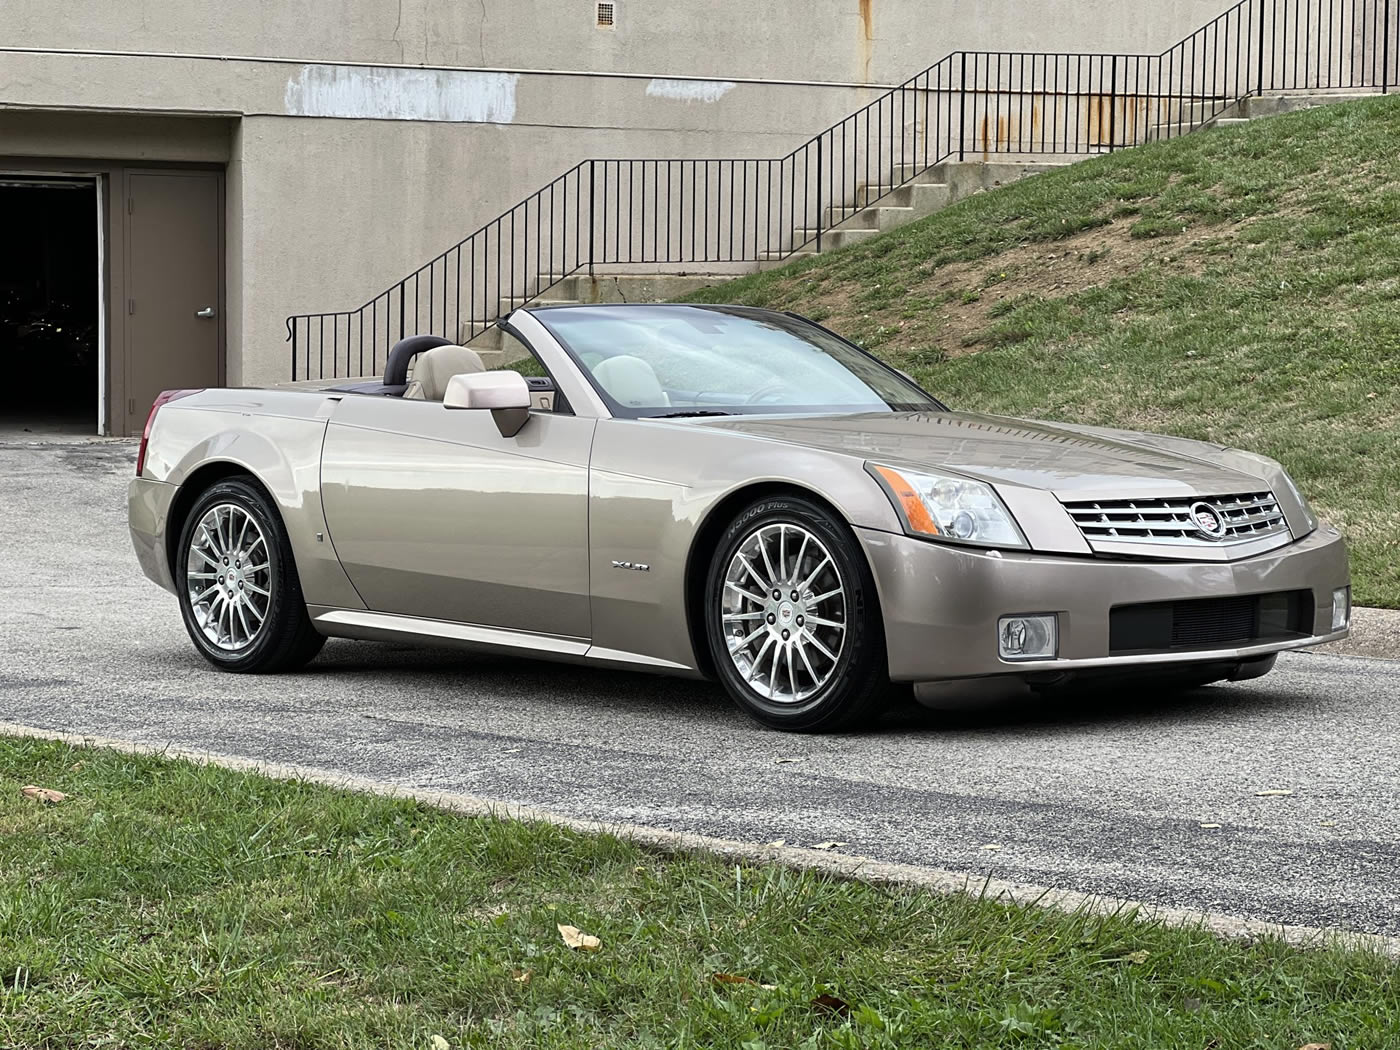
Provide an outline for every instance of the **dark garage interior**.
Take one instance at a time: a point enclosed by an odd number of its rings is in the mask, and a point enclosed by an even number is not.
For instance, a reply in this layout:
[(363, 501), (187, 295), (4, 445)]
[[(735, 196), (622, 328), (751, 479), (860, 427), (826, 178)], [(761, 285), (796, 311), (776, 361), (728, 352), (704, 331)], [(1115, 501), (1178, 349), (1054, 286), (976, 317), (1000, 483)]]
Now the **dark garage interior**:
[(8, 381), (0, 387), (0, 426), (47, 431), (96, 432), (98, 424), (98, 250), (96, 186), (94, 180), (0, 175), (0, 228), (4, 233), (0, 255), (0, 358)]

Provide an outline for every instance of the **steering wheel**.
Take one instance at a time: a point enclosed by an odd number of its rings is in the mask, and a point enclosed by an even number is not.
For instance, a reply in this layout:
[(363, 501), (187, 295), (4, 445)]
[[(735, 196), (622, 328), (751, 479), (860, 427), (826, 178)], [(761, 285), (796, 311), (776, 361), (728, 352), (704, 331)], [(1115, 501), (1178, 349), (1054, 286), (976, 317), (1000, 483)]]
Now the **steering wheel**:
[(763, 384), (755, 391), (745, 399), (744, 404), (749, 405), (762, 403), (765, 398), (769, 398), (782, 393), (785, 385), (783, 379), (775, 378)]

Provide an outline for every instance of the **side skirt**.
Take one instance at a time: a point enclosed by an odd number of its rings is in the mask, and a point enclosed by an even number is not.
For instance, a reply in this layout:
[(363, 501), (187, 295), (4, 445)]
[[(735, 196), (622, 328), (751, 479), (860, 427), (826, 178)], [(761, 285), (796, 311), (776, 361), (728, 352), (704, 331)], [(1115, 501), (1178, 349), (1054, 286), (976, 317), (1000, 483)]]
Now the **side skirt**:
[(700, 672), (692, 667), (635, 653), (593, 646), (587, 639), (554, 636), (492, 627), (370, 611), (310, 606), (308, 611), (317, 630), (326, 636), (373, 641), (452, 645), (475, 651), (505, 654), (511, 653), (534, 658), (700, 678)]

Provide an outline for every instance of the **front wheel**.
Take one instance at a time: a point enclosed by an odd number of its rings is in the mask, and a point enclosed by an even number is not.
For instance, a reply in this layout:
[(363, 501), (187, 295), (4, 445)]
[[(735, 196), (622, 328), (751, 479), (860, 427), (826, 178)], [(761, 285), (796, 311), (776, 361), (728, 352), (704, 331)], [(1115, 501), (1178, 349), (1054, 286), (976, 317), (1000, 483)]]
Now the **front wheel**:
[(722, 684), (741, 709), (767, 726), (794, 731), (835, 731), (854, 727), (876, 716), (889, 686), (884, 635), (874, 583), (868, 565), (847, 525), (818, 505), (797, 497), (774, 497), (756, 502), (739, 514), (723, 536), (714, 555), (707, 578), (706, 627), (712, 658)]
[(230, 672), (263, 673), (299, 668), (315, 656), (326, 640), (314, 628), (307, 613), (285, 528), (276, 508), (259, 488), (245, 479), (233, 478), (215, 483), (198, 500), (184, 523), (173, 567), (185, 627), (200, 653), (215, 666)]

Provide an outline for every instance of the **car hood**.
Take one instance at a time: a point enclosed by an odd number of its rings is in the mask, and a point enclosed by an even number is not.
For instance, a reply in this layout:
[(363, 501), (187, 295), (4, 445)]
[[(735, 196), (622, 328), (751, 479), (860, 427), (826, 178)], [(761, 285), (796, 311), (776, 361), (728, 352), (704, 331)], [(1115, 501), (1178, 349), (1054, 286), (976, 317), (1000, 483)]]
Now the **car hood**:
[(1202, 442), (1093, 427), (963, 413), (923, 412), (793, 417), (727, 417), (705, 422), (707, 426), (873, 460), (890, 466), (931, 470), (942, 469), (999, 486), (1016, 486), (1081, 497), (1217, 495), (1251, 491), (1268, 485), (1268, 461)]

